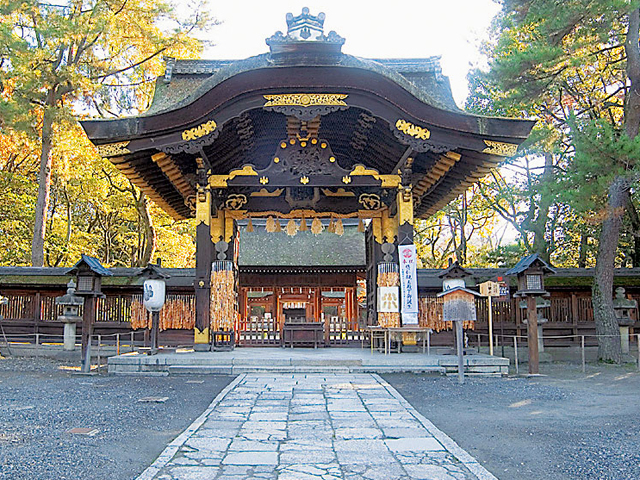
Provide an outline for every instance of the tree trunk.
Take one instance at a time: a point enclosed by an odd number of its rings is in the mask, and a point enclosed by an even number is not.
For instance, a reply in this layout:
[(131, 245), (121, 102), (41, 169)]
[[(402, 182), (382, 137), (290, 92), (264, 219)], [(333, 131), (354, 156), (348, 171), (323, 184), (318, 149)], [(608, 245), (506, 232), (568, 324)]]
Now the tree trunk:
[(589, 236), (585, 233), (582, 233), (580, 239), (579, 255), (578, 264), (578, 268), (586, 268), (588, 241)]
[[(49, 204), (51, 179), (52, 151), (52, 136), (53, 114), (52, 107), (45, 107), (43, 117), (43, 122), (41, 140), (42, 146), (40, 160), (40, 166), (38, 180), (38, 195), (35, 210), (34, 230), (33, 234), (31, 260), (32, 266), (39, 267), (44, 266), (44, 243), (46, 232), (47, 213)], [(50, 93), (50, 97), (54, 94)]]
[(629, 195), (629, 183), (624, 177), (616, 177), (609, 189), (606, 216), (603, 222), (598, 247), (598, 253), (592, 290), (592, 300), (595, 324), (598, 337), (598, 359), (604, 361), (621, 363), (622, 357), (619, 330), (613, 307), (613, 280), (616, 254), (622, 220)]
[(151, 261), (155, 252), (156, 246), (156, 233), (150, 213), (147, 197), (141, 191), (139, 199), (136, 203), (136, 207), (138, 211), (144, 234), (144, 244), (139, 261), (138, 266), (147, 266)]
[[(549, 212), (554, 200), (552, 195), (549, 190), (550, 185), (555, 182), (555, 178), (553, 161), (554, 159), (551, 153), (545, 152), (544, 156), (545, 160), (545, 165), (543, 173), (539, 183), (539, 190), (540, 199), (536, 220), (532, 222), (531, 229), (534, 233), (533, 248), (533, 253), (538, 253), (545, 262), (550, 263), (551, 250), (547, 237), (546, 239), (547, 225), (549, 218)], [(532, 204), (535, 200), (531, 199)]]

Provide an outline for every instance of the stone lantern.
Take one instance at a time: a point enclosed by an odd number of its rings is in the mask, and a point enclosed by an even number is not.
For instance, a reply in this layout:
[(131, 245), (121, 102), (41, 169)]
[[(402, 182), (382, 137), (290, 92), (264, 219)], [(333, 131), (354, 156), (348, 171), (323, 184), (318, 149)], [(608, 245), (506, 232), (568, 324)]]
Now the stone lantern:
[(634, 325), (635, 321), (631, 316), (631, 312), (638, 308), (637, 300), (627, 299), (625, 296), (625, 290), (623, 287), (619, 287), (615, 290), (616, 294), (613, 303), (614, 312), (619, 325), (621, 340), (621, 349), (623, 354), (629, 354), (629, 327)]
[(517, 276), (518, 290), (515, 294), (516, 297), (522, 297), (526, 299), (528, 341), (529, 373), (535, 375), (539, 373), (538, 306), (537, 308), (537, 298), (550, 295), (544, 288), (544, 276), (547, 274), (555, 273), (555, 270), (542, 260), (537, 253), (523, 258), (511, 269), (504, 273), (508, 276)]
[(100, 264), (99, 259), (82, 254), (80, 259), (75, 266), (65, 273), (77, 276), (77, 286), (76, 295), (84, 297), (85, 301), (84, 304), (82, 330), (82, 373), (90, 373), (91, 341), (92, 331), (96, 316), (97, 310), (97, 298), (105, 298), (101, 290), (101, 281), (103, 276), (112, 276), (111, 272)]
[(76, 283), (71, 279), (67, 285), (67, 294), (56, 298), (55, 304), (63, 306), (63, 314), (57, 317), (59, 321), (64, 322), (64, 334), (63, 349), (67, 351), (75, 351), (76, 329), (77, 323), (83, 320), (79, 313), (80, 306), (84, 305), (84, 298), (75, 294), (76, 290)]

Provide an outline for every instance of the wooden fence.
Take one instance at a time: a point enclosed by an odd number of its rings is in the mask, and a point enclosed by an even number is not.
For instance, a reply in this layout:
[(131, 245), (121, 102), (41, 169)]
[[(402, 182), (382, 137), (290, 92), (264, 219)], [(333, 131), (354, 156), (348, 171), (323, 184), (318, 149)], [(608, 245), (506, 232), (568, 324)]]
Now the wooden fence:
[[(0, 314), (5, 332), (11, 335), (24, 335), (25, 341), (35, 333), (61, 337), (63, 324), (56, 319), (62, 312), (62, 307), (55, 305), (55, 297), (62, 293), (19, 292), (5, 294), (9, 300), (8, 305), (0, 305)], [(543, 316), (549, 320), (544, 325), (544, 336), (574, 336), (566, 339), (549, 339), (549, 344), (564, 345), (579, 342), (578, 335), (593, 335), (595, 331), (590, 295), (555, 292), (551, 297), (551, 306), (542, 310)], [(121, 293), (108, 295), (98, 301), (96, 334), (126, 333), (131, 331), (132, 310), (140, 307), (140, 294)], [(188, 330), (192, 327), (194, 319), (194, 294), (183, 293), (167, 295), (167, 304), (171, 306), (162, 316), (161, 327), (165, 332), (160, 336), (171, 344), (183, 344), (192, 342), (192, 335)], [(503, 336), (526, 335), (526, 327), (523, 323), (524, 310), (520, 308), (520, 300), (513, 298), (507, 301), (492, 301), (494, 334)], [(269, 325), (248, 319), (237, 326), (240, 333), (239, 344), (250, 345), (279, 344), (279, 333), (273, 320)], [(360, 339), (360, 333), (356, 322), (347, 322), (339, 317), (329, 321), (329, 343), (335, 345), (351, 343)], [(476, 302), (477, 310), (477, 321), (470, 335), (479, 335), (483, 343), (488, 342), (488, 302), (486, 298), (477, 298)], [(435, 295), (428, 295), (421, 303), (421, 324), (426, 316), (441, 315), (441, 299), (436, 299)], [(450, 343), (451, 331), (445, 331), (433, 335), (434, 345)], [(636, 314), (635, 332), (640, 331), (640, 324)], [(632, 295), (636, 300), (640, 301), (640, 295)]]

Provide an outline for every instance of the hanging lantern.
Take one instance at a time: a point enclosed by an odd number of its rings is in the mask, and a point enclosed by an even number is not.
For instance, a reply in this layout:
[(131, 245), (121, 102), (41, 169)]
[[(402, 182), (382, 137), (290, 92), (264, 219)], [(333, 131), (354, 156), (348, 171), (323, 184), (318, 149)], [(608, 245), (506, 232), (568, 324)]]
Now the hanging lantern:
[(275, 232), (281, 232), (282, 230), (282, 229), (279, 218), (275, 222)]
[(338, 219), (335, 225), (334, 229), (334, 233), (338, 235), (338, 236), (342, 236), (344, 233), (344, 229), (343, 224), (341, 219)]
[(286, 226), (286, 231), (287, 235), (292, 236), (290, 237), (295, 236), (298, 230), (298, 226), (296, 224), (294, 219), (290, 219)]
[(365, 228), (363, 220), (360, 216), (357, 230), (359, 233), (363, 233), (365, 232)]
[(331, 217), (330, 222), (328, 226), (327, 231), (330, 233), (335, 233), (335, 227), (333, 217)]
[(251, 216), (249, 216), (248, 223), (246, 229), (247, 232), (253, 232), (254, 230), (253, 223), (252, 225), (252, 220)]
[(322, 232), (324, 228), (321, 221), (318, 217), (315, 217), (312, 222), (311, 226), (311, 230), (314, 235), (318, 235)]
[(265, 230), (270, 233), (272, 233), (276, 231), (276, 224), (274, 218), (271, 216), (269, 216), (266, 223)]
[(303, 216), (300, 223), (299, 231), (307, 231), (308, 229), (305, 217)]

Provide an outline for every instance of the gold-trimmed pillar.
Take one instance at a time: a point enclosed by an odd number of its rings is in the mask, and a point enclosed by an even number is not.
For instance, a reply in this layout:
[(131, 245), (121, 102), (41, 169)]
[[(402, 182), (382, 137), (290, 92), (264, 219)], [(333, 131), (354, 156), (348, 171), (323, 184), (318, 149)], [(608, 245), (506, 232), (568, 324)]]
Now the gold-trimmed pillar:
[(207, 188), (198, 185), (196, 201), (196, 271), (194, 289), (195, 287), (196, 313), (194, 335), (194, 351), (209, 351), (211, 342), (209, 326), (210, 322), (211, 268), (214, 252), (211, 234), (211, 191)]

